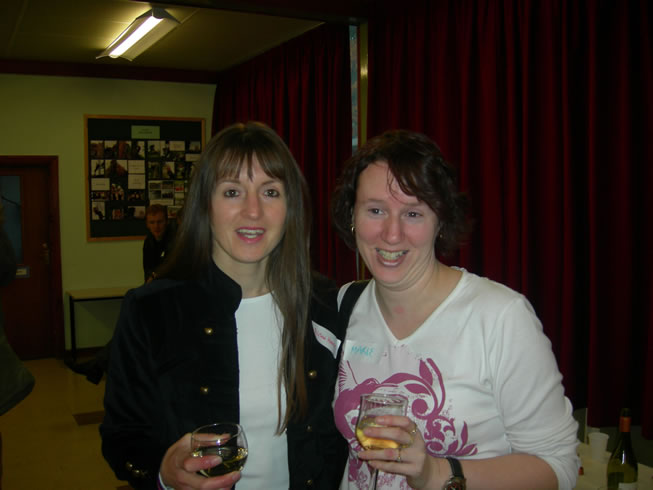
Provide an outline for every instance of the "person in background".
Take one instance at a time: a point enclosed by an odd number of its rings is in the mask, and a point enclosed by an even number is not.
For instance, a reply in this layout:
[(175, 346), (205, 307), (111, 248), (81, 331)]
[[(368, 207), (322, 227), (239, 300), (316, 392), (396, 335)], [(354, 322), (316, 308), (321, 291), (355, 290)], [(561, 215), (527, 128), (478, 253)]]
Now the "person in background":
[[(338, 485), (347, 455), (346, 443), (335, 428), (331, 405), (337, 366), (337, 348), (344, 333), (338, 331), (335, 284), (311, 273), (309, 248), (310, 220), (308, 188), (299, 168), (283, 140), (266, 125), (253, 122), (226, 127), (211, 139), (202, 155), (187, 196), (175, 246), (155, 280), (126, 294), (113, 340), (104, 401), (105, 417), (100, 429), (103, 454), (118, 477), (137, 489), (165, 488), (186, 489), (231, 488), (236, 481), (238, 490), (334, 489)], [(216, 456), (192, 457), (189, 433), (200, 426), (221, 421), (238, 422), (243, 426), (250, 446), (245, 470), (207, 479), (196, 472), (220, 463)]]
[[(33, 376), (17, 356), (7, 341), (4, 329), (4, 321), (1, 304), (0, 305), (0, 415), (4, 414), (14, 407), (32, 391), (35, 381)], [(17, 268), (15, 256), (8, 236), (4, 229), (4, 208), (0, 201), (0, 286), (6, 286), (14, 280)], [(2, 437), (0, 433), (0, 489), (2, 485)]]
[[(334, 405), (336, 424), (350, 444), (350, 456), (340, 489), (368, 489), (371, 467), (378, 469), (378, 489), (456, 489), (465, 488), (536, 489), (573, 489), (578, 474), (577, 429), (550, 344), (530, 303), (524, 296), (500, 284), (441, 262), (438, 257), (455, 251), (469, 231), (466, 196), (458, 192), (455, 171), (432, 140), (419, 133), (395, 129), (369, 140), (347, 162), (332, 200), (332, 214), (337, 231), (350, 247), (357, 248), (372, 277), (353, 307), (343, 348)], [(386, 392), (403, 394), (409, 401), (407, 416), (385, 416), (375, 418), (380, 427), (364, 429), (367, 436), (396, 441), (398, 449), (363, 450), (355, 438), (355, 425), (361, 393)], [(351, 283), (340, 289), (339, 300), (351, 304), (346, 295)]]
[[(169, 225), (167, 218), (167, 211), (165, 207), (159, 204), (152, 204), (146, 208), (146, 225), (149, 230), (143, 245), (143, 259), (144, 279), (146, 283), (156, 277), (156, 271), (161, 265), (172, 247), (175, 233), (175, 228)], [(86, 361), (78, 363), (67, 362), (67, 364), (75, 373), (83, 375), (92, 383), (99, 384), (106, 373), (109, 361), (112, 340), (97, 351), (94, 357)]]
[(167, 211), (164, 205), (157, 204), (152, 204), (147, 207), (145, 217), (148, 232), (143, 245), (143, 259), (144, 281), (149, 283), (156, 275), (156, 270), (163, 262), (166, 256), (171, 250), (175, 235), (173, 227), (168, 226)]

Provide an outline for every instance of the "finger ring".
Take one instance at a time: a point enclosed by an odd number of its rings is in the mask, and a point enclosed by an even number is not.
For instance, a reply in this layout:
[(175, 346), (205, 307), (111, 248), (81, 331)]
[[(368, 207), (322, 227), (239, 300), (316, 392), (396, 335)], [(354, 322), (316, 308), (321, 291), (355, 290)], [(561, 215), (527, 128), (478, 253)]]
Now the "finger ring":
[(401, 453), (401, 448), (398, 448), (397, 455), (397, 456), (395, 460), (397, 463), (401, 463), (402, 462)]
[(417, 426), (415, 426), (410, 432), (410, 433), (413, 437), (417, 432)]

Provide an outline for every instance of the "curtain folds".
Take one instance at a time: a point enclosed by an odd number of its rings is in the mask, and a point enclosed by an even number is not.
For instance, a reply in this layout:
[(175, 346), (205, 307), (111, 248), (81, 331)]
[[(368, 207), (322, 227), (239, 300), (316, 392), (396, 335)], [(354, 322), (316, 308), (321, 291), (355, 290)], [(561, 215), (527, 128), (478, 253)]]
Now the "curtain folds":
[(341, 283), (355, 279), (355, 256), (342, 242), (331, 227), (328, 209), (329, 199), (343, 163), (352, 153), (351, 87), (348, 26), (336, 25), (323, 25), (220, 75), (217, 83), (213, 122), (213, 133), (234, 122), (253, 120), (262, 121), (276, 130), (288, 145), (303, 171), (311, 190), (313, 217), (313, 225), (311, 246), (315, 268)]
[(620, 406), (630, 406), (646, 437), (653, 437), (653, 241), (653, 191), (653, 144), (649, 134), (653, 125), (653, 41), (651, 37), (652, 5), (646, 0), (495, 1), (421, 0), (400, 4), (382, 0), (369, 23), (369, 80), (368, 137), (398, 127), (423, 131), (440, 145), (446, 157), (460, 167), (461, 187), (471, 194), (476, 227), (470, 243), (455, 260), (471, 271), (496, 280), (524, 293), (532, 302), (553, 345), (567, 393), (577, 407), (588, 407), (588, 425), (616, 425)]

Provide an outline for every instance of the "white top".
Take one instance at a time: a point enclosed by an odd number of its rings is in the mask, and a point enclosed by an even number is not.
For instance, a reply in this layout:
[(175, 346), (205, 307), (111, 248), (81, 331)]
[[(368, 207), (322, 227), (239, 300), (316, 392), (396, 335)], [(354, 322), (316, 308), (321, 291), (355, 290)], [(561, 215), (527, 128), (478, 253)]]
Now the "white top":
[[(279, 371), (279, 361), (282, 318), (270, 293), (259, 297), (242, 299), (236, 314), (238, 351), (240, 371), (239, 391), (240, 401), (240, 423), (244, 430), (248, 440), (248, 459), (236, 487), (240, 490), (288, 490), (289, 483), (287, 439), (286, 434), (276, 435), (278, 412), (277, 375)], [(282, 396), (281, 414), (285, 413), (285, 400)]]
[[(340, 489), (367, 489), (369, 484), (369, 467), (354, 456), (362, 449), (356, 440), (354, 429), (361, 394), (375, 391), (401, 393), (409, 399), (408, 416), (415, 421), (425, 440), (430, 455), (455, 456), (461, 459), (479, 459), (519, 452), (537, 455), (551, 465), (557, 476), (560, 490), (574, 488), (580, 462), (576, 454), (577, 424), (572, 415), (572, 405), (566, 397), (551, 346), (530, 304), (524, 296), (500, 284), (462, 270), (461, 279), (447, 299), (407, 338), (397, 340), (387, 326), (376, 302), (374, 279), (364, 290), (352, 313), (343, 350), (334, 406), (336, 424), (350, 444), (350, 455)], [(407, 489), (406, 477), (379, 472), (378, 489)], [(340, 301), (348, 284), (340, 289)]]
[[(281, 316), (271, 294), (242, 299), (235, 314), (237, 326), (237, 339), (240, 373), (239, 386), (240, 424), (243, 428), (248, 442), (248, 458), (237, 486), (238, 490), (287, 490), (289, 486), (288, 453), (286, 434), (276, 435), (278, 416), (277, 375), (279, 368), (279, 355), (281, 351)], [(164, 484), (159, 473), (159, 483), (167, 490), (174, 490)], [(285, 399), (282, 398), (281, 414), (285, 413)]]

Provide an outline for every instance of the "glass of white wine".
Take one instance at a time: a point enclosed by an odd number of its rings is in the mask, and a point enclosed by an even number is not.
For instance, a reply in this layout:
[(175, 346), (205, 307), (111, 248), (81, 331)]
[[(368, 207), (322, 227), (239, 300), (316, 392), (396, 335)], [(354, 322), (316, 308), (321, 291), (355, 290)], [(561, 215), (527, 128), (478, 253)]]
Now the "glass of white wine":
[[(401, 395), (394, 394), (370, 393), (361, 395), (361, 400), (356, 428), (356, 435), (359, 442), (364, 449), (384, 449), (389, 448), (396, 449), (402, 446), (394, 440), (369, 437), (364, 434), (365, 427), (381, 427), (375, 421), (375, 417), (383, 415), (406, 415), (408, 399)], [(378, 469), (372, 469), (370, 490), (376, 490), (376, 486), (378, 473)]]
[(198, 428), (191, 434), (191, 454), (195, 457), (208, 456), (212, 455), (221, 457), (222, 463), (210, 468), (198, 471), (202, 475), (207, 477), (220, 476), (235, 471), (241, 471), (246, 463), (248, 452), (247, 440), (243, 429), (239, 424), (226, 422), (207, 425)]

